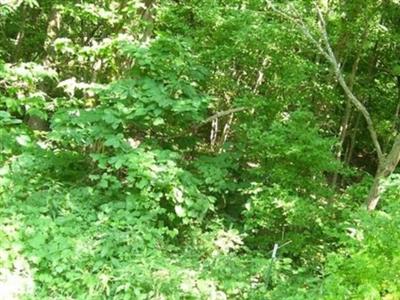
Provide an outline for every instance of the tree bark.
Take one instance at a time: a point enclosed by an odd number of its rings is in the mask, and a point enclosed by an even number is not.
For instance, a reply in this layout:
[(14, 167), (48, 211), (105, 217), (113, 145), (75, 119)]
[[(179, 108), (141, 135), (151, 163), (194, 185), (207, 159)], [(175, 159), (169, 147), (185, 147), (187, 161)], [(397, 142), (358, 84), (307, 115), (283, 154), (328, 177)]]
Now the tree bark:
[[(350, 99), (347, 97), (345, 110), (345, 114), (342, 120), (339, 137), (339, 148), (336, 156), (339, 161), (342, 157), (342, 156), (345, 140), (348, 134), (348, 131), (349, 127), (352, 108)], [(352, 70), (348, 83), (349, 88), (352, 92), (355, 81), (355, 78), (359, 63), (360, 59), (360, 51), (359, 51), (355, 60), (352, 66)], [(338, 172), (335, 172), (332, 182), (332, 186), (336, 188), (338, 176)]]
[(141, 42), (145, 44), (148, 43), (153, 33), (154, 22), (155, 16), (155, 8), (156, 0), (143, 0), (142, 3), (143, 7), (139, 9), (138, 13), (140, 15), (145, 27), (141, 38), (140, 39)]
[(53, 7), (49, 16), (49, 21), (47, 27), (47, 38), (44, 45), (45, 55), (44, 63), (47, 65), (51, 65), (52, 63), (52, 57), (51, 57), (54, 53), (53, 48), (53, 44), (57, 37), (60, 29), (61, 27), (61, 14), (59, 10), (55, 7)]
[(375, 176), (373, 184), (371, 188), (367, 199), (367, 203), (366, 203), (368, 211), (374, 211), (379, 201), (381, 196), (385, 190), (385, 182), (384, 184), (385, 179), (393, 173), (399, 163), (400, 159), (400, 134), (398, 134), (390, 152), (380, 165), (378, 166), (378, 170)]
[(400, 76), (396, 76), (397, 78), (397, 87), (398, 95), (397, 93), (398, 99), (398, 103), (396, 107), (395, 117), (394, 122), (395, 120), (395, 128), (399, 130), (400, 130), (400, 128), (398, 128), (400, 121), (399, 119), (400, 115)]
[(354, 149), (356, 137), (357, 135), (360, 122), (361, 118), (361, 114), (359, 113), (357, 113), (355, 123), (352, 129), (352, 131), (348, 145), (348, 149), (347, 149), (344, 162), (348, 165), (350, 162), (353, 156)]
[(27, 8), (26, 5), (21, 5), (21, 10), (22, 10), (21, 14), (22, 20), (20, 25), (19, 25), (21, 29), (20, 30), (17, 35), (15, 44), (14, 55), (14, 61), (16, 62), (20, 59), (22, 55), (23, 45), (25, 37), (26, 21), (27, 15), (26, 17), (26, 12)]

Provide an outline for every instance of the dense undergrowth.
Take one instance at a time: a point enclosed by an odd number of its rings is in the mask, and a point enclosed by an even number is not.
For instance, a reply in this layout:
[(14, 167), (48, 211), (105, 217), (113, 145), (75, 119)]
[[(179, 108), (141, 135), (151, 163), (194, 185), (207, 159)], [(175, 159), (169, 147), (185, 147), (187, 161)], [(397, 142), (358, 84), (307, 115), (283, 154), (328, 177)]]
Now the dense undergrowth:
[[(400, 75), (398, 58), (400, 5), (395, 1), (331, 1), (325, 4), (315, 1), (293, 1), (293, 6), (272, 6), (261, 1), (70, 1), (0, 1), (0, 245), (0, 299), (159, 299), (293, 299), (374, 299), (400, 300), (400, 180), (395, 157), (399, 126)], [(330, 42), (341, 67), (338, 72), (307, 40), (307, 32), (316, 37), (324, 19), (315, 22), (315, 5), (320, 5), (326, 19)], [(370, 120), (353, 106), (336, 79), (344, 75), (345, 85), (360, 98)], [(366, 211), (365, 204), (378, 177), (379, 202), (376, 210)], [(376, 176), (386, 163), (394, 169)], [(371, 140), (371, 131), (377, 135), (378, 147)]]
[[(138, 207), (139, 196), (109, 196), (103, 191), (83, 185), (79, 182), (55, 181), (56, 175), (47, 176), (39, 175), (49, 167), (49, 157), (42, 153), (46, 159), (45, 170), (40, 170), (37, 159), (34, 167), (29, 168), (33, 158), (21, 155), (7, 168), (2, 168), (1, 195), (1, 251), (2, 277), (1, 290), (4, 300), (10, 295), (27, 295), (29, 299), (326, 299), (398, 299), (400, 280), (396, 267), (399, 263), (399, 221), (398, 190), (390, 189), (384, 200), (396, 204), (385, 204), (383, 210), (373, 214), (350, 209), (358, 193), (341, 201), (341, 207), (332, 206), (328, 216), (324, 210), (305, 204), (309, 199), (294, 197), (278, 187), (252, 195), (244, 225), (230, 218), (212, 217), (204, 225), (189, 223), (167, 227), (156, 208)], [(292, 243), (282, 246), (271, 269), (270, 249), (273, 242), (284, 243), (288, 241)], [(78, 169), (73, 178), (85, 175)], [(62, 174), (61, 178), (68, 179), (69, 174)]]

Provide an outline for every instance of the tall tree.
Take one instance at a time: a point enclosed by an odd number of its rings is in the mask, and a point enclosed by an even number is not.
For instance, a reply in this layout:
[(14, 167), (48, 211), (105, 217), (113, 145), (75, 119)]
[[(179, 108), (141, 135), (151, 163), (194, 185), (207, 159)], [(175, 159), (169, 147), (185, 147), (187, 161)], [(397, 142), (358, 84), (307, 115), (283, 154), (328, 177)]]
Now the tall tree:
[[(375, 126), (369, 111), (363, 103), (352, 91), (353, 78), (349, 84), (345, 79), (341, 66), (332, 48), (327, 31), (325, 18), (319, 6), (316, 6), (318, 35), (314, 35), (299, 12), (293, 8), (288, 12), (282, 11), (272, 5), (271, 7), (280, 15), (297, 25), (304, 35), (326, 59), (330, 63), (331, 67), (335, 74), (337, 79), (345, 94), (354, 107), (361, 113), (366, 123), (369, 134), (377, 156), (378, 164), (373, 183), (366, 201), (367, 210), (371, 211), (375, 209), (384, 190), (384, 180), (394, 172), (400, 160), (400, 133), (394, 132), (395, 136), (393, 144), (388, 151), (384, 152), (382, 149)], [(347, 117), (345, 117), (346, 125), (348, 122)], [(345, 113), (348, 114), (348, 108)]]

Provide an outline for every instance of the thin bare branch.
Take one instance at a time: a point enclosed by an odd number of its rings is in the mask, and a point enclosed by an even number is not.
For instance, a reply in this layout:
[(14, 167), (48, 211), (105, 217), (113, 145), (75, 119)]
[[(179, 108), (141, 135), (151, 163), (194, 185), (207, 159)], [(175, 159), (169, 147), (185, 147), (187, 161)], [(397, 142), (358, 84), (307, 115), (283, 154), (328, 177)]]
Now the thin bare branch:
[(383, 154), (372, 119), (368, 111), (364, 105), (353, 93), (347, 84), (335, 55), (330, 44), (326, 28), (325, 20), (319, 7), (316, 7), (317, 11), (319, 20), (319, 26), (325, 47), (328, 54), (330, 58), (329, 60), (334, 68), (339, 83), (344, 91), (346, 95), (357, 109), (361, 112), (367, 124), (367, 127), (369, 132), (376, 151), (377, 152), (378, 160), (381, 161), (383, 157)]
[(293, 6), (291, 6), (291, 10), (295, 12), (296, 15), (290, 15), (281, 10), (277, 8), (273, 5), (271, 4), (270, 8), (277, 14), (290, 21), (294, 24), (301, 30), (303, 34), (318, 50), (326, 59), (330, 61), (330, 57), (328, 53), (323, 49), (321, 45), (318, 41), (313, 35), (307, 26), (299, 15), (300, 15)]
[[(313, 36), (311, 32), (297, 12), (295, 17), (276, 8), (275, 6), (271, 5), (272, 10), (298, 26), (306, 37), (331, 64), (334, 70), (338, 80), (347, 97), (349, 98), (352, 103), (362, 114), (367, 124), (367, 126), (379, 160), (381, 161), (383, 157), (382, 151), (372, 119), (368, 111), (361, 101), (354, 95), (345, 80), (339, 63), (338, 62), (330, 44), (326, 28), (325, 20), (319, 6), (316, 7), (318, 15), (320, 33), (323, 41), (323, 45), (317, 41), (319, 40)], [(295, 12), (297, 11), (292, 8)]]
[(201, 122), (202, 123), (195, 127), (198, 128), (202, 126), (207, 123), (211, 122), (216, 119), (238, 112), (243, 111), (248, 109), (250, 108), (242, 107), (238, 107), (240, 108), (235, 108), (224, 111), (218, 112)]

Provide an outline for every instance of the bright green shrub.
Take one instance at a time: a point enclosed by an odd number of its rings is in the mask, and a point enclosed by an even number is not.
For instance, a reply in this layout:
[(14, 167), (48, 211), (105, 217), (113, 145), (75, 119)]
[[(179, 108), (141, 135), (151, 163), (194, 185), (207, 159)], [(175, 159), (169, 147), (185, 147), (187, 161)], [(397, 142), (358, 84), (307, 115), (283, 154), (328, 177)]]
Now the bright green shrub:
[(363, 211), (352, 214), (347, 224), (347, 235), (343, 237), (343, 245), (338, 253), (332, 253), (328, 258), (326, 272), (327, 277), (323, 282), (323, 293), (327, 299), (333, 299), (339, 297), (345, 298), (350, 296), (356, 299), (397, 299), (400, 295), (400, 278), (398, 272), (400, 265), (400, 245), (398, 241), (400, 237), (399, 233), (400, 223), (400, 209), (398, 201), (399, 197), (398, 181), (397, 177), (393, 177), (392, 182), (397, 184), (386, 193), (385, 200), (386, 203), (382, 211), (378, 211), (371, 214)]

